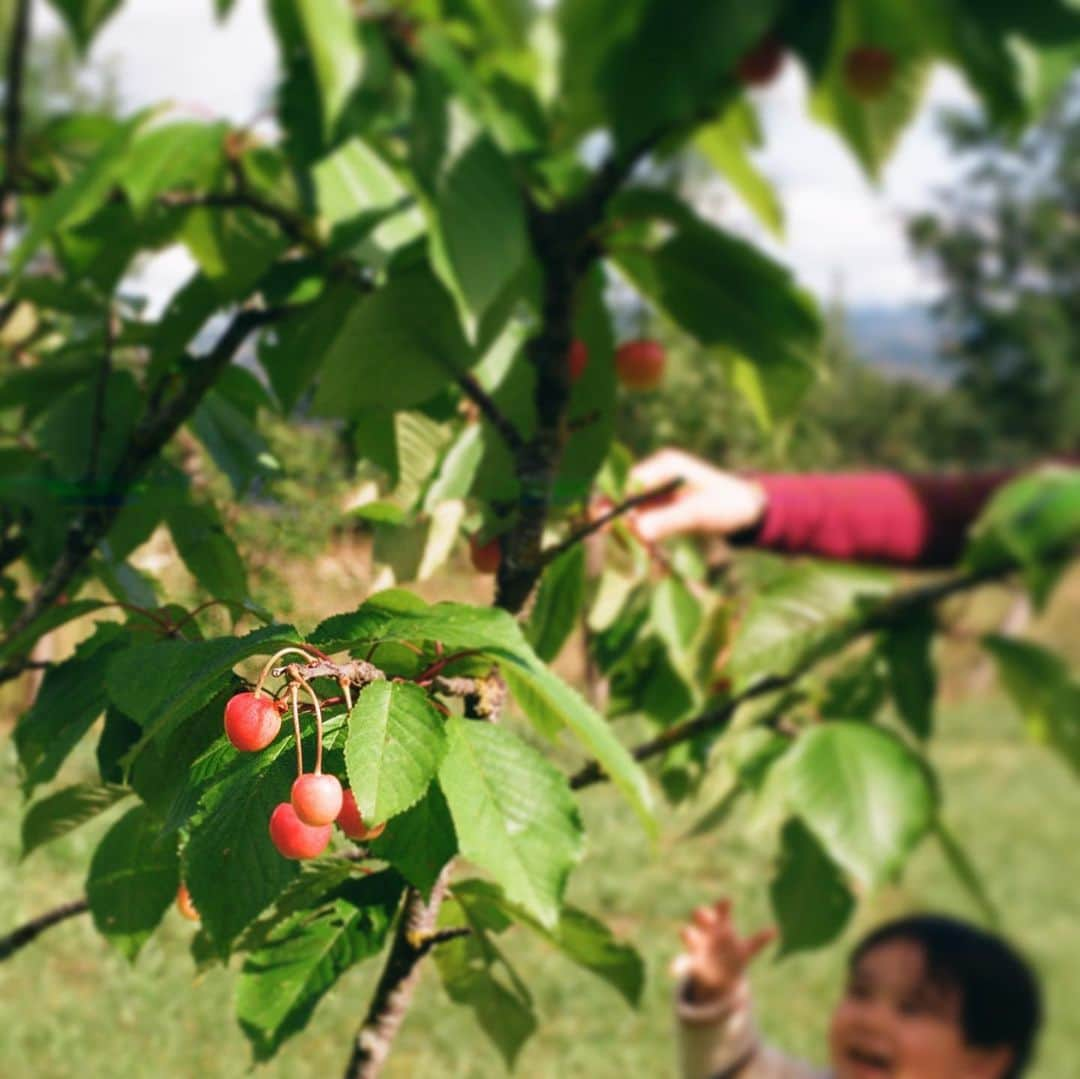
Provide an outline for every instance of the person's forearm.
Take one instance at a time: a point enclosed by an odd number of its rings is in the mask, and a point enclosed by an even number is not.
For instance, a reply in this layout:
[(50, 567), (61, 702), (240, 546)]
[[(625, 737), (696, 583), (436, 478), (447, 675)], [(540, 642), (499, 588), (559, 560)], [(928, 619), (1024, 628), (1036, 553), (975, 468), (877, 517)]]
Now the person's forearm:
[(773, 550), (847, 560), (930, 566), (950, 565), (962, 553), (968, 529), (993, 491), (1014, 474), (1008, 471), (959, 476), (926, 476), (881, 472), (841, 474), (778, 474), (753, 476), (767, 496), (763, 518), (747, 540), (755, 545)]

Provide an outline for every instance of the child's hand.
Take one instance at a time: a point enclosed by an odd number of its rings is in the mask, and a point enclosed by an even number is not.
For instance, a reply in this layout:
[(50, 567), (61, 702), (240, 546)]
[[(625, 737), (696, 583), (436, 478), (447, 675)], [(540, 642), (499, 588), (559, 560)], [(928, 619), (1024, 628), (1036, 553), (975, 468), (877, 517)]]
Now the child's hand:
[(680, 933), (686, 951), (675, 961), (674, 968), (676, 975), (686, 978), (689, 997), (695, 1001), (713, 1001), (731, 998), (742, 983), (745, 971), (752, 959), (777, 936), (777, 930), (771, 927), (761, 930), (746, 938), (740, 938), (732, 924), (730, 900), (724, 899), (709, 907), (699, 907), (694, 911), (691, 921)]

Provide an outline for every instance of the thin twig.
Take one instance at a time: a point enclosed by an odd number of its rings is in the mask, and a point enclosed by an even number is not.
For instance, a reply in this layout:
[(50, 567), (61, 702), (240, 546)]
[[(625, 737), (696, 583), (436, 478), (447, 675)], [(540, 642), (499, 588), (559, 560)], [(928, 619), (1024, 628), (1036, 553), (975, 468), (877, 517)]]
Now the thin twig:
[(0, 247), (2, 245), (7, 226), (14, 217), (14, 200), (19, 163), (20, 143), (22, 123), (22, 100), (26, 52), (30, 36), (30, 0), (17, 0), (8, 52), (4, 117), (5, 161), (5, 170), (0, 190)]
[(81, 898), (61, 905), (31, 920), (0, 939), (0, 961), (7, 959), (37, 938), (40, 934), (49, 928), (89, 910), (87, 898)]
[(543, 565), (547, 565), (590, 535), (598, 531), (614, 520), (642, 504), (663, 498), (677, 490), (684, 481), (679, 477), (655, 488), (630, 497), (600, 515), (556, 545), (545, 550), (542, 554)]
[(478, 408), (499, 434), (512, 452), (517, 453), (524, 447), (525, 441), (512, 422), (499, 408), (493, 399), (470, 372), (455, 372), (455, 378), (462, 391)]
[(96, 479), (105, 424), (108, 383), (112, 372), (112, 354), (114, 342), (113, 321), (113, 313), (110, 305), (106, 310), (103, 352), (97, 376), (94, 392), (93, 412), (91, 422), (91, 437), (86, 474), (86, 481), (92, 487)]

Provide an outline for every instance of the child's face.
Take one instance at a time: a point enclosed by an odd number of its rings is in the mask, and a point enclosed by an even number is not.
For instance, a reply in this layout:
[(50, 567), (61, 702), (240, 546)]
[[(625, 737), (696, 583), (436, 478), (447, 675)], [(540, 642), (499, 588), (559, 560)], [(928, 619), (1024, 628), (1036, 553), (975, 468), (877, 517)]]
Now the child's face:
[(900, 939), (881, 943), (862, 956), (851, 973), (846, 991), (833, 1014), (829, 1035), (831, 1059), (837, 1079), (1001, 1079), (1009, 1062), (1008, 1051), (974, 1049), (966, 1044), (961, 1022), (959, 994), (936, 987), (926, 976), (924, 955), (918, 943)]

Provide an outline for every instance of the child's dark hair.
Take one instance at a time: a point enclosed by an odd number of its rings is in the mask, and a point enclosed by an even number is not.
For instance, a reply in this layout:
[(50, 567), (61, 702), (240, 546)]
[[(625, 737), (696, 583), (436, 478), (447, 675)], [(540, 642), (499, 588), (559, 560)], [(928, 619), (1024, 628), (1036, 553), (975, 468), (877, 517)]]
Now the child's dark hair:
[(1003, 1079), (1020, 1079), (1030, 1062), (1035, 1039), (1042, 1020), (1042, 1006), (1039, 985), (1030, 966), (1012, 947), (999, 937), (958, 920), (942, 915), (915, 915), (888, 922), (867, 935), (856, 947), (850, 958), (851, 967), (878, 945), (898, 940), (912, 941), (922, 948), (928, 977), (937, 985), (957, 992), (961, 1002), (961, 1023), (967, 1045), (980, 1048), (1010, 1047), (1014, 1060)]

